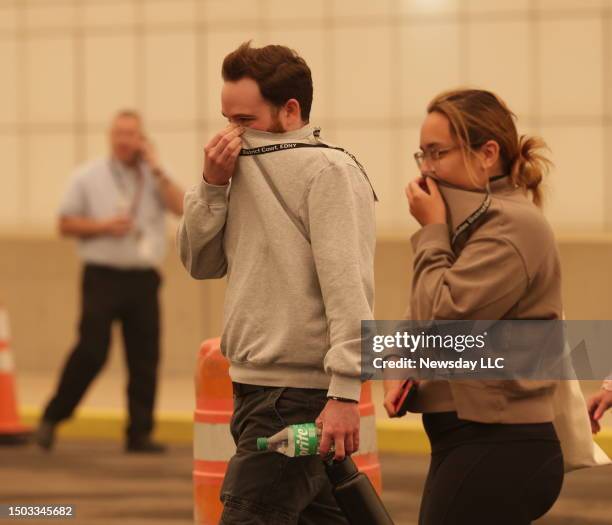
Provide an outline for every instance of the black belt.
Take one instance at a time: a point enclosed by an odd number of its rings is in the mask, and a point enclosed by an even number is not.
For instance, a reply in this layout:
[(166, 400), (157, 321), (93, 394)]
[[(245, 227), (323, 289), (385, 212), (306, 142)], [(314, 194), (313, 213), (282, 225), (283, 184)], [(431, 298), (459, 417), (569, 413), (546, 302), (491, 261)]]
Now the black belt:
[(241, 396), (249, 394), (255, 392), (269, 390), (278, 388), (280, 387), (257, 385), (247, 384), (232, 382), (233, 394), (236, 396)]

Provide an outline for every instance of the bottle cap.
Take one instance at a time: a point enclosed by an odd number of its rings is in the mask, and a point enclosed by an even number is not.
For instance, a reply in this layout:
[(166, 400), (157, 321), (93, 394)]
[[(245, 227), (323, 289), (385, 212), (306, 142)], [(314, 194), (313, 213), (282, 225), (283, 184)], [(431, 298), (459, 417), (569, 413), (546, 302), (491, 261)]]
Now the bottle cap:
[(257, 450), (259, 451), (263, 451), (268, 449), (268, 438), (264, 437), (259, 437), (261, 438), (257, 438)]

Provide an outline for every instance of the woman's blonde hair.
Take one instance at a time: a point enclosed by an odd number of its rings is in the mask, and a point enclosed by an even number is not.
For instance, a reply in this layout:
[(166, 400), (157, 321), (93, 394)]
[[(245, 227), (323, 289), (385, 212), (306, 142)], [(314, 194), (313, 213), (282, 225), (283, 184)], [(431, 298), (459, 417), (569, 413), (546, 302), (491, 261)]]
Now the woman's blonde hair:
[(515, 124), (516, 116), (499, 97), (489, 91), (473, 89), (458, 89), (439, 94), (428, 104), (427, 113), (437, 112), (446, 116), (450, 123), (451, 132), (461, 149), (465, 164), (471, 179), (476, 181), (471, 164), (468, 160), (473, 152), (490, 140), (496, 141), (500, 149), (500, 157), (504, 174), (510, 175), (512, 183), (530, 193), (535, 204), (541, 208), (542, 202), (542, 194), (540, 186), (544, 176), (549, 172), (552, 163), (541, 151), (548, 148), (542, 138), (523, 135), (519, 136)]

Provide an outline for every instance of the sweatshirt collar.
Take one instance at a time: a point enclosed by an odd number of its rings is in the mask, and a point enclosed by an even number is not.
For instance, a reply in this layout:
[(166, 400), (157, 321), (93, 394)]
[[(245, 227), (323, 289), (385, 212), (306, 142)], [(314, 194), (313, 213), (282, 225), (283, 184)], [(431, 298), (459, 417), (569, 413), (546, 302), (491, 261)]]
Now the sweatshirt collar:
[(252, 138), (259, 140), (264, 140), (270, 142), (280, 142), (293, 141), (307, 138), (313, 135), (315, 130), (314, 126), (310, 124), (307, 124), (298, 129), (282, 133), (275, 133), (247, 128), (242, 136), (247, 139)]
[(438, 187), (447, 207), (448, 221), (451, 235), (482, 206), (489, 194), (500, 194), (515, 190), (509, 176), (500, 176), (491, 179), (489, 183), (489, 192), (485, 189), (479, 190), (470, 190), (458, 187), (436, 180)]

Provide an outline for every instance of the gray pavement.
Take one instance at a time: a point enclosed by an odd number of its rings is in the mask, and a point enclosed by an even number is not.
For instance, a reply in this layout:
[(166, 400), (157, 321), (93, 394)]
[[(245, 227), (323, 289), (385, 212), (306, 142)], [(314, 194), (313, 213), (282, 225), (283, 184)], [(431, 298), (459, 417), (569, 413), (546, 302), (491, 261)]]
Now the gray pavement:
[[(19, 523), (63, 523), (77, 525), (181, 525), (192, 524), (192, 454), (190, 446), (173, 446), (166, 456), (137, 456), (124, 454), (119, 443), (96, 441), (71, 441), (65, 440), (49, 455), (32, 446), (0, 448), (0, 504), (72, 504), (76, 506), (76, 517), (72, 520), (26, 520)], [(612, 525), (612, 467), (574, 472), (568, 476), (560, 499), (548, 516), (538, 521), (536, 525)], [(421, 487), (427, 470), (428, 457), (422, 456), (384, 454), (381, 458), (384, 480), (384, 500), (397, 525), (416, 525)], [(18, 521), (0, 519), (0, 523), (17, 523)]]

